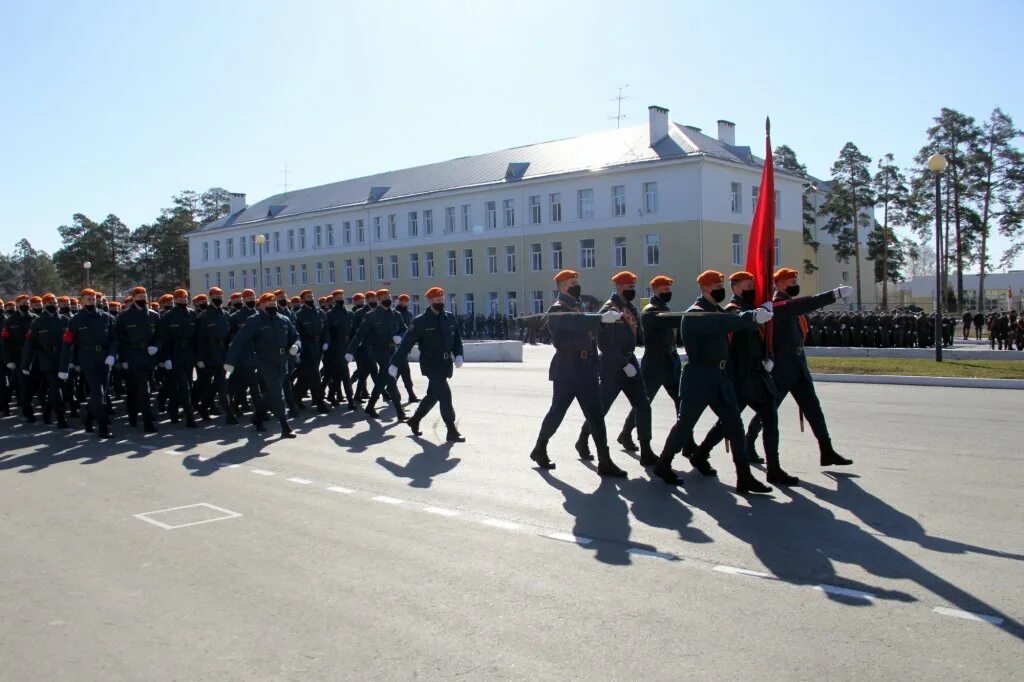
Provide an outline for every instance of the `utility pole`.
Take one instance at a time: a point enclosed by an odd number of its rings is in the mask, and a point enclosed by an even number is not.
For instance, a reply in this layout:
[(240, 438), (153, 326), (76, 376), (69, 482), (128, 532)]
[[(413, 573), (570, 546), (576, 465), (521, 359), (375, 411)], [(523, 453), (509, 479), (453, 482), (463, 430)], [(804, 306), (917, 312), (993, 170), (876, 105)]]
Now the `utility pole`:
[(625, 84), (618, 87), (618, 95), (610, 100), (617, 102), (617, 114), (608, 118), (616, 120), (616, 126), (618, 130), (621, 126), (621, 121), (626, 118), (628, 118), (628, 115), (622, 113), (622, 102), (631, 98), (623, 94), (625, 89), (629, 87), (629, 84)]

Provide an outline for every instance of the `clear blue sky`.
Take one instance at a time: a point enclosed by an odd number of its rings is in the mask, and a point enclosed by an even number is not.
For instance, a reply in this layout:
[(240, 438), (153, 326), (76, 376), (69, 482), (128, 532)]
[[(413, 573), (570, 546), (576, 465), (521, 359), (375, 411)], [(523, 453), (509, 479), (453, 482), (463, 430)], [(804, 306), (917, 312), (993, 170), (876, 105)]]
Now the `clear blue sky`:
[(736, 121), (738, 142), (759, 147), (764, 115), (773, 117), (773, 142), (790, 144), (813, 173), (824, 177), (842, 145), (850, 139), (874, 159), (889, 151), (905, 167), (924, 140), (924, 131), (943, 105), (983, 118), (998, 105), (1024, 127), (1024, 51), (1020, 35), (1024, 9), (1022, 2), (922, 2), (870, 0), (852, 3), (752, 2), (737, 0), (728, 3), (561, 1), (256, 2), (7, 2), (0, 9), (5, 38), (0, 44), (0, 81), (3, 85), (0, 250), (7, 253), (21, 236), (51, 252), (60, 246), (56, 228), (78, 211), (98, 220), (113, 212), (132, 227), (152, 220), (179, 190), (219, 186), (248, 193), (250, 202), (282, 190), (286, 162), (293, 188), (614, 127), (616, 85), (629, 84), (626, 125), (644, 123), (648, 104), (667, 106), (674, 120), (713, 131), (719, 117)]

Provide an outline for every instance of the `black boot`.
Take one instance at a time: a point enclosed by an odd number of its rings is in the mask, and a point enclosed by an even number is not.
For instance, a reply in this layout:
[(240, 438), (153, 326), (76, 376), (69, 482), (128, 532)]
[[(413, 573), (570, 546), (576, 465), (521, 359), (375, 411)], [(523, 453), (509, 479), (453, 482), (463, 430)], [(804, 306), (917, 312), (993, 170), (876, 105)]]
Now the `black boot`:
[(539, 468), (551, 470), (557, 466), (548, 457), (546, 450), (547, 441), (538, 439), (533, 450), (530, 455), (531, 459), (536, 462)]
[(420, 402), (420, 398), (416, 396), (412, 389), (413, 388), (407, 388), (408, 394), (408, 403), (415, 403)]
[(709, 462), (710, 452), (702, 443), (693, 454), (687, 455), (693, 467), (702, 475), (710, 477), (717, 476), (717, 470), (712, 467)]
[(777, 485), (793, 486), (799, 484), (799, 478), (791, 475), (786, 472), (778, 466), (774, 467), (770, 466), (767, 471), (767, 482)]
[(94, 433), (94, 422), (93, 418), (91, 414), (87, 413), (84, 419), (84, 428), (87, 433)]
[(102, 439), (108, 439), (113, 437), (113, 435), (109, 428), (109, 424), (105, 421), (101, 421), (98, 426), (98, 437)]
[(452, 443), (457, 442), (465, 442), (465, 438), (458, 430), (454, 424), (449, 424), (447, 428), (446, 442)]
[(836, 452), (833, 447), (830, 439), (826, 439), (820, 442), (820, 466), (851, 465), (853, 460), (843, 457)]
[(645, 467), (653, 466), (657, 463), (658, 458), (651, 448), (650, 441), (642, 441), (640, 445), (640, 464)]
[(597, 447), (598, 453), (598, 465), (597, 470), (599, 475), (612, 477), (627, 478), (627, 472), (618, 467), (611, 459), (609, 449), (607, 445)]
[(630, 431), (623, 430), (618, 436), (617, 441), (626, 451), (634, 452), (638, 450), (637, 444), (633, 441)]
[(421, 419), (418, 415), (414, 414), (412, 418), (411, 418), (406, 422), (411, 431), (413, 436), (421, 436), (422, 434), (420, 427), (420, 419)]
[(326, 403), (321, 402), (316, 405), (316, 410), (318, 414), (329, 414), (330, 410)]
[(158, 432), (152, 419), (144, 419), (144, 427), (143, 429), (145, 433), (155, 433)]
[(296, 438), (296, 435), (286, 420), (282, 420), (280, 421), (282, 431), (281, 434), (281, 438), (293, 439)]
[(225, 420), (225, 425), (237, 425), (239, 422), (235, 415), (233, 410), (227, 410)]
[(760, 482), (748, 470), (742, 473), (737, 472), (737, 479), (736, 490), (737, 494), (764, 494), (772, 492), (772, 488)]
[(757, 453), (755, 442), (752, 440), (748, 440), (746, 444), (747, 446), (747, 458), (749, 463), (756, 464), (762, 464), (766, 461)]
[(376, 418), (379, 416), (372, 402), (365, 407), (365, 412), (369, 417)]
[(588, 430), (582, 430), (575, 444), (575, 448), (581, 460), (586, 461), (593, 461), (594, 457), (591, 453), (588, 446), (589, 434)]
[(657, 462), (652, 469), (652, 473), (662, 479), (666, 484), (678, 486), (683, 484), (682, 478), (672, 470), (671, 465), (673, 456), (670, 452), (666, 450), (660, 456)]
[(70, 427), (64, 415), (60, 414), (57, 418), (57, 427), (60, 429), (69, 429)]

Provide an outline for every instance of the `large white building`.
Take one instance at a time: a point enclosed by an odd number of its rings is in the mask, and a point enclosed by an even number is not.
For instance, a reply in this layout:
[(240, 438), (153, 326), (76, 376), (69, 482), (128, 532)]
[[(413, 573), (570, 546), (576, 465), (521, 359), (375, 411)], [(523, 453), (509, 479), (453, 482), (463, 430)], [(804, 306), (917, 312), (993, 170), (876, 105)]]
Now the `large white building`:
[[(671, 122), (666, 108), (649, 107), (649, 123), (380, 174), (279, 194), (246, 207), (244, 194), (234, 194), (230, 214), (189, 236), (191, 287), (204, 289), (214, 285), (232, 291), (312, 288), (319, 296), (339, 287), (348, 295), (384, 287), (412, 295), (415, 309), (423, 292), (433, 284), (446, 288), (450, 308), (463, 313), (542, 311), (556, 294), (551, 274), (565, 267), (580, 270), (584, 291), (600, 298), (608, 294), (612, 274), (626, 268), (636, 272), (643, 288), (657, 273), (674, 276), (683, 302), (696, 290), (695, 276), (708, 267), (727, 273), (742, 269), (763, 161), (735, 140), (735, 125), (719, 120), (716, 138), (695, 127)], [(806, 179), (776, 170), (777, 229), (776, 263), (801, 269), (806, 258), (820, 267), (803, 282), (806, 291), (831, 287), (852, 277), (852, 264), (836, 263), (827, 235), (817, 235), (823, 244), (817, 255), (803, 244), (801, 196), (807, 189)], [(865, 305), (874, 305), (870, 261), (862, 262)], [(264, 235), (261, 271), (257, 235)]]

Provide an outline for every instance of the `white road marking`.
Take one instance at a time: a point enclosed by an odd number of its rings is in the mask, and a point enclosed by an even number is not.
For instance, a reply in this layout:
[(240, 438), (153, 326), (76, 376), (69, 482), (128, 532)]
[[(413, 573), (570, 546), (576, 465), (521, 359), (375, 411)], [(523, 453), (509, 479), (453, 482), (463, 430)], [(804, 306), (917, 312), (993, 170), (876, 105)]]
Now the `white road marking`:
[(444, 508), (434, 507), (426, 507), (422, 510), (425, 512), (442, 516), (449, 517), (457, 516), (460, 512), (453, 510)]
[(224, 465), (224, 468), (239, 468), (242, 466), (241, 465), (236, 463), (234, 464), (230, 464)]
[(852, 589), (829, 585), (816, 585), (813, 589), (836, 595), (862, 599), (871, 601), (876, 598), (874, 594)]
[[(242, 516), (242, 514), (207, 503), (195, 503), (197, 504), (184, 505), (176, 507), (137, 514), (133, 515), (134, 517), (152, 524), (167, 530), (171, 530), (235, 518)], [(220, 512), (223, 516), (181, 524), (171, 525), (150, 517), (153, 515), (188, 509), (197, 507), (205, 507)]]
[(295, 477), (292, 477), (287, 479), (288, 482), (290, 482), (302, 485), (308, 485), (312, 483), (312, 480)]
[(405, 501), (395, 498), (381, 495), (383, 496), (376, 496), (372, 498), (375, 501), (381, 502), (383, 503), (396, 505), (401, 504)]
[(981, 622), (985, 622), (994, 625), (1000, 625), (1004, 622), (1004, 618), (974, 613), (958, 609), (943, 607), (936, 607), (932, 609), (936, 614)]
[(356, 491), (350, 489), (339, 486), (328, 486), (327, 490), (334, 492), (345, 494), (351, 494)]
[(520, 528), (521, 524), (498, 519), (485, 519), (480, 522), (485, 525), (508, 530), (512, 530)]
[(545, 534), (544, 537), (561, 541), (569, 542), (580, 545), (586, 545), (594, 541), (590, 538), (581, 536), (577, 536), (570, 533), (562, 532), (555, 532), (553, 533)]
[(771, 574), (753, 570), (736, 567), (721, 565), (715, 566), (713, 570), (724, 573), (738, 575), (742, 575), (763, 578), (774, 578)]
[(258, 475), (265, 476), (274, 476), (276, 472), (266, 470), (258, 469), (251, 469), (251, 473)]
[(627, 550), (628, 554), (648, 557), (651, 558), (655, 558), (668, 561), (676, 561), (680, 558), (673, 554), (637, 548), (631, 548)]

